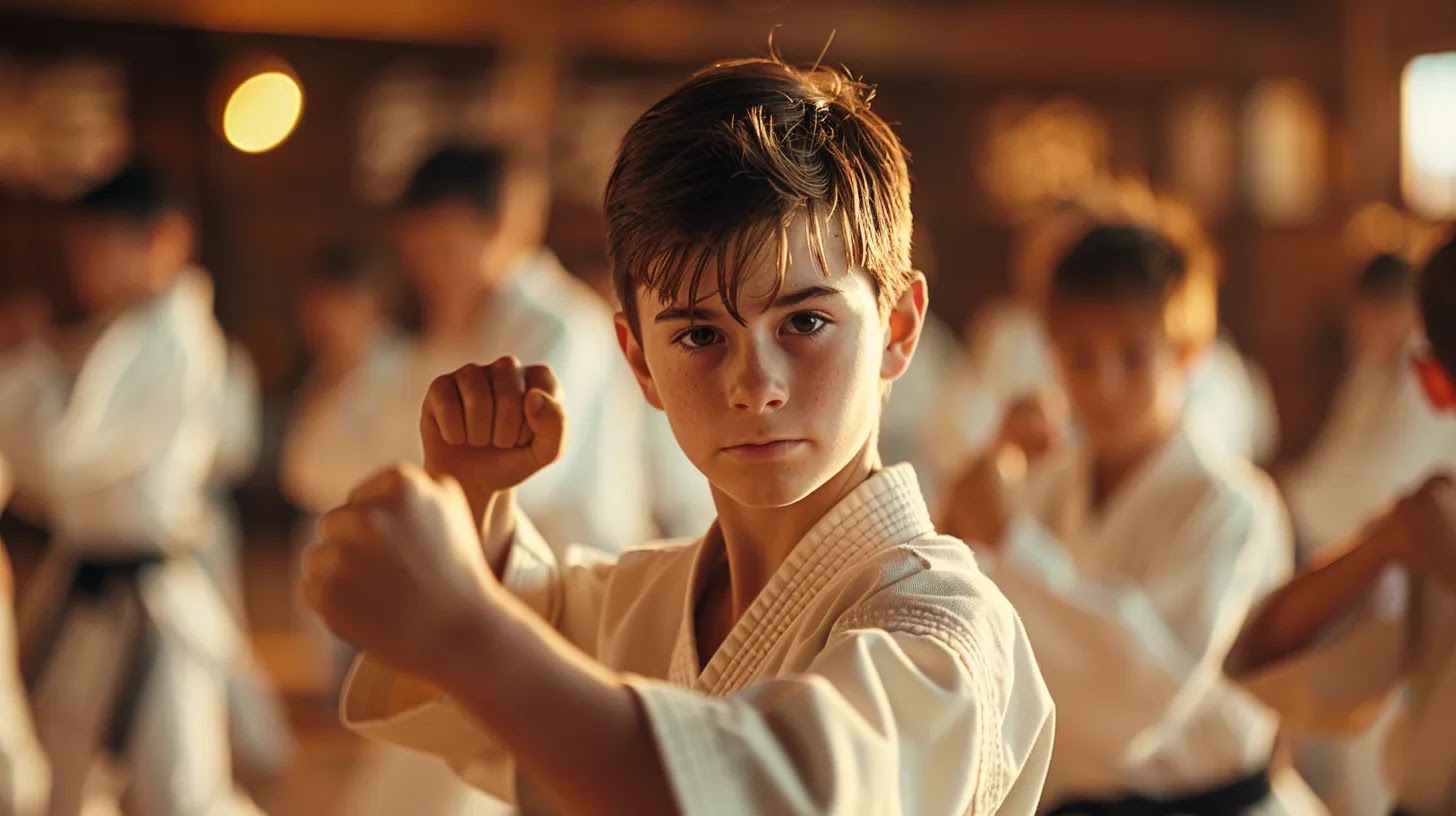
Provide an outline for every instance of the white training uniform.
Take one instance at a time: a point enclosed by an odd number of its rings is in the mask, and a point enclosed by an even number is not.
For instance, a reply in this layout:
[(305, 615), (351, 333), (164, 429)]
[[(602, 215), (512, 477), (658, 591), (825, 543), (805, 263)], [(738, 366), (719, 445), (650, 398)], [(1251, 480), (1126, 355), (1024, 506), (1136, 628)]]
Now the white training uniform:
[[(1091, 459), (1080, 445), (1070, 446), (1029, 474), (1025, 510), (1014, 516), (999, 550), (983, 559), (986, 569), (1022, 616), (1059, 712), (1056, 745), (1044, 802), (1048, 809), (1069, 801), (1118, 799), (1130, 794), (1172, 799), (1226, 785), (1269, 766), (1278, 717), (1221, 674), (1224, 657), (1254, 603), (1291, 576), (1293, 556), (1285, 513), (1272, 481), (1252, 467), (1197, 439), (1186, 424), (1133, 472), (1099, 510), (1092, 507)], [(1275, 773), (1274, 794), (1249, 813), (1304, 814), (1322, 811), (1297, 775)]]
[(1430, 580), (1414, 579), (1402, 569), (1389, 569), (1358, 610), (1332, 626), (1308, 648), (1242, 679), (1250, 689), (1281, 712), (1284, 724), (1296, 733), (1327, 736), (1364, 733), (1395, 696), (1400, 711), (1386, 738), (1382, 770), (1401, 810), (1414, 816), (1449, 816), (1456, 811), (1456, 658), (1456, 596)]
[[(1415, 488), (1436, 472), (1456, 469), (1456, 421), (1432, 409), (1407, 355), (1392, 358), (1368, 354), (1356, 357), (1339, 388), (1326, 423), (1310, 451), (1285, 482), (1286, 493), (1303, 555), (1310, 559), (1346, 541), (1397, 498)], [(1393, 700), (1385, 716), (1376, 719), (1367, 732), (1334, 740), (1313, 740), (1304, 750), (1310, 780), (1326, 798), (1335, 816), (1356, 816), (1387, 811), (1394, 800), (1380, 761), (1397, 710)]]
[(1337, 393), (1327, 423), (1304, 459), (1285, 484), (1292, 517), (1306, 556), (1311, 557), (1330, 546), (1341, 544), (1399, 496), (1417, 487), (1436, 471), (1456, 469), (1456, 420), (1432, 409), (1411, 363), (1404, 355), (1394, 360), (1367, 355), (1354, 360)]
[[(572, 549), (562, 561), (523, 523), (509, 555), (503, 582), (575, 644), (613, 670), (623, 672), (641, 701), (678, 806), (683, 814), (813, 813), (936, 814), (1032, 814), (1039, 797), (1053, 737), (1053, 710), (1017, 615), (984, 574), (963, 542), (935, 534), (910, 466), (883, 470), (850, 493), (807, 533), (702, 669), (695, 643), (693, 610), (708, 568), (723, 556), (713, 537), (630, 551), (617, 559)], [(342, 707), (346, 723), (364, 733), (442, 756), (469, 782), (533, 813), (545, 810), (539, 790), (516, 772), (511, 758), (466, 713), (444, 700), (394, 712), (388, 704), (396, 683), (409, 682), (366, 657), (355, 667)]]
[[(167, 292), (112, 319), (84, 349), (73, 368), (50, 346), (32, 341), (0, 357), (0, 445), (42, 497), (54, 544), (32, 585), (35, 608), (70, 601), (34, 693), (37, 727), (54, 765), (53, 815), (76, 813), (111, 696), (126, 677), (144, 612), (157, 628), (154, 661), (142, 687), (124, 756), (130, 773), (129, 798), (137, 812), (163, 814), (252, 813), (255, 808), (232, 789), (223, 671), (246, 645), (216, 589), (191, 556), (199, 547), (208, 477), (217, 449), (216, 409), (224, 362), (224, 340), (212, 313), (212, 287), (204, 271), (188, 269)], [(68, 592), (71, 559), (104, 560), (171, 555), (162, 565), (143, 568), (136, 576), (137, 593), (78, 598)]]
[(617, 347), (610, 308), (585, 284), (564, 271), (551, 253), (543, 250), (526, 257), (478, 317), (469, 338), (447, 347), (413, 339), (390, 345), (330, 394), (321, 395), (290, 429), (281, 477), (286, 490), (309, 509), (320, 512), (342, 503), (349, 489), (371, 472), (395, 461), (422, 461), (418, 421), (429, 382), (468, 363), (486, 364), (503, 355), (514, 355), (525, 365), (550, 364), (559, 381), (570, 426), (563, 455), (517, 491), (519, 503), (557, 543), (587, 542), (611, 552), (646, 538), (652, 528), (643, 440), (643, 400)]
[[(50, 776), (49, 763), (36, 736), (28, 704), (18, 668), (18, 648), (12, 599), (0, 591), (0, 812), (17, 816), (43, 816), (49, 798)], [(3, 510), (11, 490), (12, 480), (4, 457), (0, 454), (0, 510)], [(7, 558), (0, 546), (0, 562)]]

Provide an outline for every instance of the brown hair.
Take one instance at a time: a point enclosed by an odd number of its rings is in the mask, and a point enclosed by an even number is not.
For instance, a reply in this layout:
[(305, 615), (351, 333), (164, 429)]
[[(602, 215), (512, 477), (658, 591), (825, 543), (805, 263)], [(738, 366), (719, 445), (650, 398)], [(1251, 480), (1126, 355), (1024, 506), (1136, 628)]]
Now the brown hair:
[(1217, 331), (1217, 273), (1210, 264), (1192, 262), (1180, 246), (1159, 231), (1135, 224), (1102, 224), (1091, 229), (1071, 248), (1054, 269), (1050, 287), (1050, 301), (1150, 298), (1159, 302), (1168, 336), (1174, 343), (1202, 345), (1211, 342)]
[(732, 318), (744, 321), (736, 305), (745, 271), (771, 249), (776, 250), (780, 287), (788, 260), (788, 227), (799, 213), (807, 215), (809, 245), (818, 265), (828, 273), (824, 249), (827, 227), (842, 234), (850, 266), (864, 268), (875, 284), (882, 313), (902, 293), (912, 277), (910, 191), (906, 152), (888, 124), (869, 108), (875, 90), (840, 70), (818, 66), (801, 70), (773, 57), (720, 62), (700, 71), (642, 115), (624, 137), (605, 195), (609, 258), (616, 292), (633, 331), (640, 331), (635, 296), (640, 287), (666, 301), (675, 297), (686, 280), (689, 302), (696, 302), (703, 277), (713, 267), (719, 295)]

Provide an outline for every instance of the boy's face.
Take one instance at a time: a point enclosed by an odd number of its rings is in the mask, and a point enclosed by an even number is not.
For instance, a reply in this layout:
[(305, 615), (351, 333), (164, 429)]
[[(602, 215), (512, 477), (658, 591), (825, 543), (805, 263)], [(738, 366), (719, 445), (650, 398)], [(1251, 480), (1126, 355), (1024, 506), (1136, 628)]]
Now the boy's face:
[(447, 291), (477, 282), (482, 275), (495, 232), (495, 222), (464, 202), (443, 201), (433, 204), (412, 208), (400, 214), (397, 219), (395, 234), (400, 257), (406, 271), (417, 286), (428, 291)]
[(869, 444), (880, 420), (882, 386), (904, 372), (917, 341), (926, 302), (922, 277), (884, 317), (879, 312), (874, 285), (863, 269), (848, 270), (842, 238), (826, 229), (827, 277), (812, 258), (802, 216), (791, 224), (786, 276), (776, 299), (767, 297), (776, 272), (776, 256), (756, 261), (743, 280), (739, 310), (748, 323), (740, 326), (727, 312), (708, 274), (696, 304), (688, 304), (685, 291), (668, 304), (640, 291), (636, 293), (641, 335), (640, 346), (623, 317), (618, 315), (618, 336), (649, 402), (665, 410), (679, 445), (718, 492), (747, 507), (782, 507), (803, 499), (848, 465)]
[(1177, 422), (1186, 390), (1188, 355), (1182, 355), (1166, 333), (1161, 306), (1156, 299), (1107, 299), (1054, 299), (1048, 311), (1053, 344), (1072, 410), (1097, 458), (1122, 459), (1133, 456), (1162, 438)]
[(66, 264), (73, 288), (80, 304), (91, 313), (102, 313), (122, 307), (147, 291), (161, 264), (166, 263), (160, 244), (163, 240), (161, 226), (135, 223), (124, 218), (100, 216), (78, 216), (67, 224), (64, 249)]

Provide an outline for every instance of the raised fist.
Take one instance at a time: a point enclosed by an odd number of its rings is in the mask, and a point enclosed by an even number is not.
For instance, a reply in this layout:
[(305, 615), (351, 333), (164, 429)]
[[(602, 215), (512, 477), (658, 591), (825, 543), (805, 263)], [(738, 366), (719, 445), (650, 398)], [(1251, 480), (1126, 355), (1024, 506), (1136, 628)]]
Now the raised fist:
[(469, 365), (433, 380), (425, 399), (420, 423), (426, 471), (435, 476), (450, 476), (459, 482), (478, 520), (497, 493), (516, 486), (557, 459), (563, 450), (565, 419), (555, 376), (547, 366), (523, 366), (513, 357), (505, 356), (487, 366)]

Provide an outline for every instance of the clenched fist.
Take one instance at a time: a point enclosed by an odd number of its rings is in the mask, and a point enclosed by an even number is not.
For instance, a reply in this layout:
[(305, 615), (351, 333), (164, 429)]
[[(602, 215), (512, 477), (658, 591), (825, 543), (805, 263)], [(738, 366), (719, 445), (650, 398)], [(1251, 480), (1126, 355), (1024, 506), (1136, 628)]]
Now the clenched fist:
[(1431, 579), (1456, 595), (1456, 484), (1449, 475), (1433, 476), (1417, 491), (1399, 502), (1392, 512), (1392, 520), (1402, 535), (1402, 558), (1415, 573)]
[(427, 677), (434, 675), (437, 663), (451, 652), (451, 644), (487, 625), (503, 591), (489, 571), (463, 493), (453, 479), (437, 480), (413, 465), (391, 466), (355, 488), (344, 505), (324, 515), (319, 524), (320, 541), (305, 551), (303, 597), (338, 635), (401, 670)]
[(565, 419), (555, 376), (547, 366), (523, 366), (513, 357), (506, 356), (486, 366), (468, 365), (433, 380), (425, 399), (420, 423), (426, 470), (434, 476), (451, 476), (460, 484), (479, 523), (497, 494), (514, 487), (561, 456), (564, 441)]

